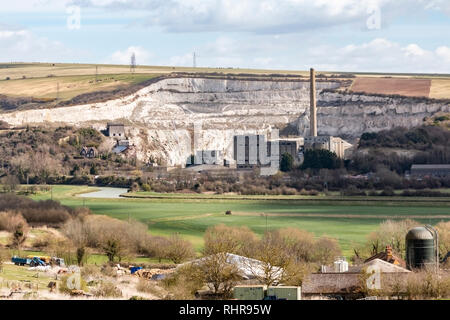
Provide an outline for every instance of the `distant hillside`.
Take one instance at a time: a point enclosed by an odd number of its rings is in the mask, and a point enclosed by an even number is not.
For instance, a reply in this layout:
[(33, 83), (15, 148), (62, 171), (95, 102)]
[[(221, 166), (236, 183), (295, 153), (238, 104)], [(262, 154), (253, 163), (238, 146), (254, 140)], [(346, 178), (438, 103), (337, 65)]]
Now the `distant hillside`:
[[(380, 166), (384, 166), (399, 173), (403, 173), (411, 168), (411, 164), (450, 164), (450, 130), (440, 125), (424, 125), (422, 126), (409, 129), (400, 127), (377, 132), (363, 133), (359, 141), (357, 150), (353, 157), (351, 167), (353, 169), (362, 172), (376, 172)], [(439, 119), (446, 119), (445, 116), (439, 116), (436, 121), (439, 123)]]
[[(0, 130), (0, 178), (10, 175), (14, 175), (23, 183), (29, 182), (34, 183), (50, 183), (49, 177), (70, 177), (80, 183), (89, 183), (92, 175), (114, 171), (127, 170), (135, 168), (128, 165), (125, 160), (118, 156), (110, 153), (111, 147), (108, 143), (108, 139), (99, 132), (90, 128), (74, 128), (69, 126), (61, 127), (44, 127), (30, 127)], [(99, 156), (94, 159), (83, 158), (79, 154), (83, 146), (96, 148), (99, 152)]]

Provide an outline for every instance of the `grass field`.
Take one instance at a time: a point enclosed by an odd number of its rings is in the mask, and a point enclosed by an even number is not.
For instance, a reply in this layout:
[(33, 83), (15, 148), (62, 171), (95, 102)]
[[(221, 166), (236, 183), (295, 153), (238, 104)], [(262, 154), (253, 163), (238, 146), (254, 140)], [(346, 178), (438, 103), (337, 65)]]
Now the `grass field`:
[[(59, 83), (59, 100), (65, 100), (70, 99), (80, 94), (97, 91), (112, 90), (120, 86), (135, 84), (157, 76), (174, 72), (205, 73), (218, 73), (237, 74), (241, 73), (258, 75), (283, 74), (309, 76), (309, 71), (289, 70), (270, 70), (219, 68), (202, 68), (159, 66), (137, 66), (134, 75), (130, 73), (129, 65), (64, 64), (40, 63), (0, 63), (0, 94), (17, 97), (52, 98), (57, 98), (57, 87)], [(368, 92), (382, 93), (386, 90), (390, 93), (413, 95), (424, 95), (434, 98), (450, 98), (450, 78), (446, 75), (393, 74), (353, 73), (357, 76), (356, 81), (375, 81), (378, 85), (366, 84), (362, 87)], [(407, 84), (408, 80), (413, 79), (418, 83), (423, 82), (432, 83), (426, 88), (418, 87), (419, 94), (411, 85), (403, 86), (396, 91), (396, 87), (389, 84), (388, 82), (396, 79), (402, 83)], [(317, 72), (328, 75), (333, 74), (346, 74), (345, 72), (319, 71)], [(94, 82), (96, 73), (98, 73), (98, 82)], [(385, 76), (393, 77), (384, 79)], [(357, 83), (355, 88), (359, 88)]]
[[(150, 233), (160, 235), (168, 235), (177, 232), (194, 243), (196, 249), (201, 249), (203, 243), (202, 239), (204, 231), (211, 226), (222, 223), (233, 226), (239, 226), (246, 225), (258, 234), (262, 234), (265, 230), (288, 227), (297, 227), (312, 232), (317, 236), (327, 235), (338, 239), (346, 255), (351, 255), (351, 249), (354, 244), (363, 243), (370, 232), (376, 229), (379, 223), (389, 218), (402, 218), (409, 217), (425, 223), (434, 224), (442, 220), (450, 219), (450, 198), (441, 203), (430, 199), (414, 199), (417, 201), (398, 201), (393, 198), (389, 198), (377, 201), (370, 201), (343, 199), (346, 201), (337, 201), (332, 198), (318, 201), (311, 199), (294, 199), (290, 198), (274, 200), (260, 200), (200, 199), (179, 199), (175, 197), (152, 199), (108, 199), (80, 198), (73, 195), (77, 193), (96, 190), (96, 188), (73, 186), (54, 186), (51, 191), (34, 196), (35, 199), (49, 199), (53, 193), (53, 199), (60, 200), (63, 204), (71, 206), (87, 206), (96, 214), (102, 214), (121, 219), (134, 219), (148, 224)], [(224, 213), (230, 209), (233, 213), (230, 217)]]
[(135, 84), (150, 79), (160, 74), (100, 74), (97, 78), (97, 82), (95, 82), (95, 76), (89, 75), (48, 77), (38, 78), (10, 80), (2, 82), (0, 88), (0, 94), (3, 94), (14, 97), (54, 98), (57, 98), (57, 89), (59, 85), (59, 93), (58, 98), (62, 100), (67, 100), (81, 94), (98, 91), (108, 90), (112, 90), (121, 86)]

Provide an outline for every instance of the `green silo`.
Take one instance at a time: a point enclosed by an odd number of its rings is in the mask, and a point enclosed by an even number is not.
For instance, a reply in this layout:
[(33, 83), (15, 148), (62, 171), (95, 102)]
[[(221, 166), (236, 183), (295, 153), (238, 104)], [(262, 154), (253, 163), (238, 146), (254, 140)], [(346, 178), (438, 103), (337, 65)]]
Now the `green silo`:
[(407, 233), (406, 238), (406, 260), (407, 268), (411, 270), (414, 269), (428, 267), (434, 267), (436, 260), (436, 251), (434, 235), (432, 231), (424, 227), (417, 227), (412, 229)]

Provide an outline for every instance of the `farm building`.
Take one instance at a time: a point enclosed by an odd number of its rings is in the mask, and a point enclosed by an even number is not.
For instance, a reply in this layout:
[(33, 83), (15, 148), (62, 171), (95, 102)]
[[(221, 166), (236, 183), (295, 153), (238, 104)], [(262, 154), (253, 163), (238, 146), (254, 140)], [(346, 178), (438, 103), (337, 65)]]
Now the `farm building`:
[(348, 272), (336, 272), (314, 273), (307, 276), (303, 282), (302, 287), (302, 298), (305, 299), (353, 299), (364, 298), (361, 289), (364, 285), (364, 281), (363, 272), (370, 273), (375, 271), (379, 276), (378, 278), (373, 276), (366, 279), (366, 285), (369, 287), (380, 289), (389, 285), (394, 281), (403, 281), (411, 272), (403, 267), (375, 258), (359, 266), (351, 267)]
[(83, 147), (80, 153), (80, 155), (86, 158), (94, 158), (98, 156), (98, 152), (96, 148), (94, 147)]
[(387, 246), (385, 251), (379, 253), (365, 260), (364, 262), (367, 263), (373, 260), (378, 259), (385, 261), (392, 264), (406, 268), (406, 263), (404, 260), (393, 253), (392, 247), (388, 246)]
[[(238, 269), (241, 276), (245, 279), (254, 279), (260, 277), (264, 277), (267, 273), (267, 266), (262, 262), (258, 260), (234, 254), (228, 253), (224, 253), (225, 256), (223, 258), (226, 264), (234, 265)], [(183, 266), (189, 264), (194, 264), (198, 265), (204, 263), (210, 259), (215, 259), (214, 255), (191, 261), (186, 263), (178, 266)], [(283, 269), (278, 267), (271, 267), (270, 272), (271, 276), (275, 279), (280, 278), (283, 271)], [(218, 258), (222, 259), (222, 257), (217, 256)]]
[(421, 177), (425, 177), (429, 176), (436, 177), (446, 177), (450, 176), (450, 164), (413, 164), (411, 168), (411, 174), (412, 176)]
[(124, 124), (118, 123), (108, 123), (107, 126), (107, 134), (110, 138), (111, 137), (118, 139), (125, 139), (125, 128)]

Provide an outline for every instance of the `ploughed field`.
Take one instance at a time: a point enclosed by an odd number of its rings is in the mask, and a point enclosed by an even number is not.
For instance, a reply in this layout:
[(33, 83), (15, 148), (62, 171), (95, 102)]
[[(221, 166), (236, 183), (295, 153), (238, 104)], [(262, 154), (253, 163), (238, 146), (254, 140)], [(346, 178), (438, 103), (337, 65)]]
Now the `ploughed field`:
[(420, 97), (430, 97), (430, 92), (432, 83), (432, 79), (419, 79), (397, 78), (366, 78), (362, 77), (355, 80), (352, 86), (352, 91), (357, 92), (363, 92), (377, 94), (396, 94), (405, 96)]
[[(75, 195), (79, 193), (98, 190), (99, 188), (74, 186), (53, 186), (53, 198), (71, 206), (87, 206), (96, 214), (106, 215), (120, 219), (134, 219), (147, 224), (152, 234), (169, 235), (176, 232), (192, 242), (200, 250), (203, 244), (203, 234), (208, 227), (222, 223), (231, 226), (247, 226), (260, 235), (266, 230), (289, 227), (295, 227), (312, 232), (317, 236), (327, 235), (338, 240), (345, 253), (350, 256), (352, 245), (365, 242), (367, 235), (376, 229), (379, 223), (389, 218), (396, 219), (411, 218), (427, 224), (433, 224), (450, 219), (450, 197), (437, 199), (425, 198), (403, 199), (399, 201), (397, 197), (372, 200), (368, 198), (346, 198), (338, 200), (334, 197), (327, 198), (323, 196), (316, 199), (286, 197), (280, 196), (276, 199), (264, 200), (260, 198), (240, 200), (238, 195), (232, 199), (220, 198), (200, 198), (185, 196), (178, 199), (176, 195), (157, 198), (124, 198), (116, 199), (82, 198)], [(51, 191), (32, 196), (36, 199), (50, 199)], [(226, 210), (231, 210), (233, 215), (225, 215)]]

